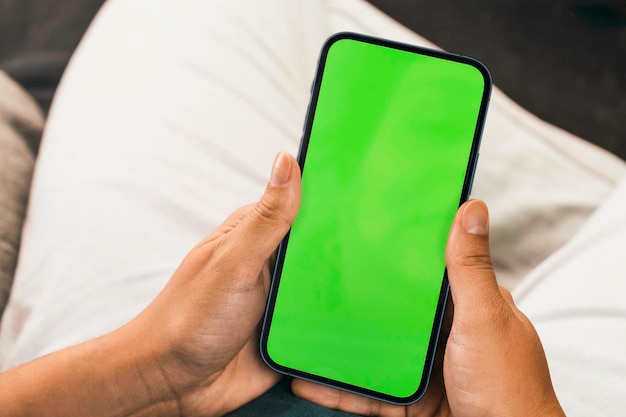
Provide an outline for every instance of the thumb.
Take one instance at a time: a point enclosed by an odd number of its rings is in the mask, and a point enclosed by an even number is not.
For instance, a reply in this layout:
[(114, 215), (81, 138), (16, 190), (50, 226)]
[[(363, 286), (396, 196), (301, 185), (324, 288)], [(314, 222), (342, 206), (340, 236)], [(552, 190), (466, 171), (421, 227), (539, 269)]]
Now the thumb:
[(258, 261), (265, 262), (272, 254), (286, 234), (295, 218), (299, 208), (301, 197), (301, 178), (299, 165), (293, 156), (281, 151), (274, 160), (271, 177), (264, 193), (258, 202), (254, 204), (245, 216), (232, 232), (236, 241), (240, 243), (236, 245), (247, 253), (242, 254), (248, 259), (253, 258)]
[(491, 303), (498, 298), (502, 298), (496, 279), (490, 254), (489, 243), (489, 216), (486, 204), (478, 199), (467, 202), (460, 207), (453, 223), (446, 248), (446, 260), (449, 284), (455, 310), (475, 309), (486, 303)]

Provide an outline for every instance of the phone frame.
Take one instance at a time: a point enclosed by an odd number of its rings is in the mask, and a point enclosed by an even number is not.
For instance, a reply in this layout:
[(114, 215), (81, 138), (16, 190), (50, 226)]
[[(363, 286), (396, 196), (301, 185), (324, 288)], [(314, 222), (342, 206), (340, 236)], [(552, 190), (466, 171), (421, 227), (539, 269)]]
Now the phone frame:
[[(479, 70), (484, 79), (484, 88), (462, 189), (459, 207), (469, 198), (479, 155), (478, 151), (492, 88), (492, 78), (486, 66), (474, 58), (460, 55), (350, 32), (340, 32), (328, 38), (322, 49), (311, 91), (311, 99), (306, 114), (304, 129), (297, 159), (302, 173), (304, 172), (305, 162), (320, 91), (321, 83), (329, 50), (334, 43), (340, 40), (348, 39), (452, 61), (468, 64)], [(439, 297), (421, 381), (415, 393), (407, 397), (397, 397), (334, 380), (283, 366), (272, 360), (267, 349), (268, 337), (290, 234), (289, 231), (280, 244), (272, 277), (265, 314), (263, 319), (260, 342), (261, 357), (270, 368), (278, 372), (289, 376), (303, 379), (395, 404), (404, 405), (416, 402), (425, 394), (429, 382), (449, 293), (447, 270), (444, 270)]]

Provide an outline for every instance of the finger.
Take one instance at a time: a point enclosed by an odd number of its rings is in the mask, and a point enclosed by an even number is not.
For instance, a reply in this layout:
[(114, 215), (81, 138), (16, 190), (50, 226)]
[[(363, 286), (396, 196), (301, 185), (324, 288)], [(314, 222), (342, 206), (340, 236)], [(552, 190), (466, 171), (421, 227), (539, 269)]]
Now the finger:
[(510, 291), (503, 287), (499, 286), (500, 293), (512, 312), (523, 322), (528, 322), (528, 319), (524, 313), (518, 308)]
[(448, 270), (448, 277), (455, 310), (463, 310), (472, 309), (494, 299), (502, 298), (496, 279), (491, 259), (489, 245), (489, 217), (486, 204), (479, 200), (472, 200), (464, 204), (459, 210), (452, 226), (446, 250), (446, 263)]
[(312, 382), (299, 379), (294, 379), (292, 383), (292, 390), (294, 394), (298, 396), (328, 408), (365, 416), (402, 417), (406, 416), (406, 408), (402, 406), (385, 403), (377, 400)]
[(211, 234), (207, 236), (196, 245), (196, 248), (202, 247), (212, 242), (221, 238), (225, 234), (230, 232), (248, 215), (249, 211), (253, 209), (254, 204), (249, 204), (239, 208), (230, 214)]
[(499, 289), (501, 294), (504, 299), (512, 308), (516, 308), (514, 300), (510, 292), (505, 288), (499, 285)]
[(277, 155), (274, 163), (270, 180), (262, 197), (246, 214), (230, 233), (235, 244), (231, 249), (235, 256), (239, 255), (241, 259), (254, 259), (261, 262), (265, 262), (277, 247), (288, 231), (299, 209), (301, 194), (301, 185), (300, 170), (296, 160), (289, 154), (282, 152)]

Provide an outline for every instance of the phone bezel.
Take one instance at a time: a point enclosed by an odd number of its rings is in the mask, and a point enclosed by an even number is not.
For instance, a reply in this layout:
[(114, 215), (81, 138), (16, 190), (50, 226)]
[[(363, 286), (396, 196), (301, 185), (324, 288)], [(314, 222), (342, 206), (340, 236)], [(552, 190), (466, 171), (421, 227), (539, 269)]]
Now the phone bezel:
[[(305, 162), (323, 75), (328, 53), (333, 44), (341, 40), (353, 40), (447, 60), (468, 64), (479, 70), (484, 80), (484, 88), (479, 111), (459, 205), (463, 204), (469, 198), (478, 159), (480, 142), (491, 92), (492, 84), (491, 76), (486, 66), (476, 59), (460, 55), (350, 32), (340, 32), (330, 37), (325, 43), (322, 49), (311, 93), (311, 100), (306, 114), (305, 125), (297, 159), (301, 170), (304, 174)], [(262, 326), (260, 345), (261, 356), (267, 365), (276, 371), (289, 376), (308, 380), (391, 403), (405, 405), (418, 401), (425, 393), (429, 382), (449, 291), (447, 271), (444, 271), (438, 302), (421, 380), (414, 394), (406, 397), (398, 397), (356, 386), (280, 365), (271, 358), (267, 349), (267, 343), (285, 256), (289, 238), (289, 231), (279, 246), (271, 283), (268, 300)]]

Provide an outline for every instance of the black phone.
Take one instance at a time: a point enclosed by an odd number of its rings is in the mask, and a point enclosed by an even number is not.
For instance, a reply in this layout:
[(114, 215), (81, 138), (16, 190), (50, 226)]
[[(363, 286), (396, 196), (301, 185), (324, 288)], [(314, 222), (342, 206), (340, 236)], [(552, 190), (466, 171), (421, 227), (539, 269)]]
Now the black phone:
[(331, 37), (323, 47), (299, 155), (302, 172), (302, 202), (300, 212), (280, 247), (262, 332), (261, 349), (264, 360), (275, 370), (394, 403), (407, 404), (421, 398), (427, 386), (448, 291), (444, 254), (448, 232), (459, 205), (468, 198), (478, 155), (479, 142), (491, 91), (491, 79), (486, 66), (471, 58), (351, 33), (342, 33)]

